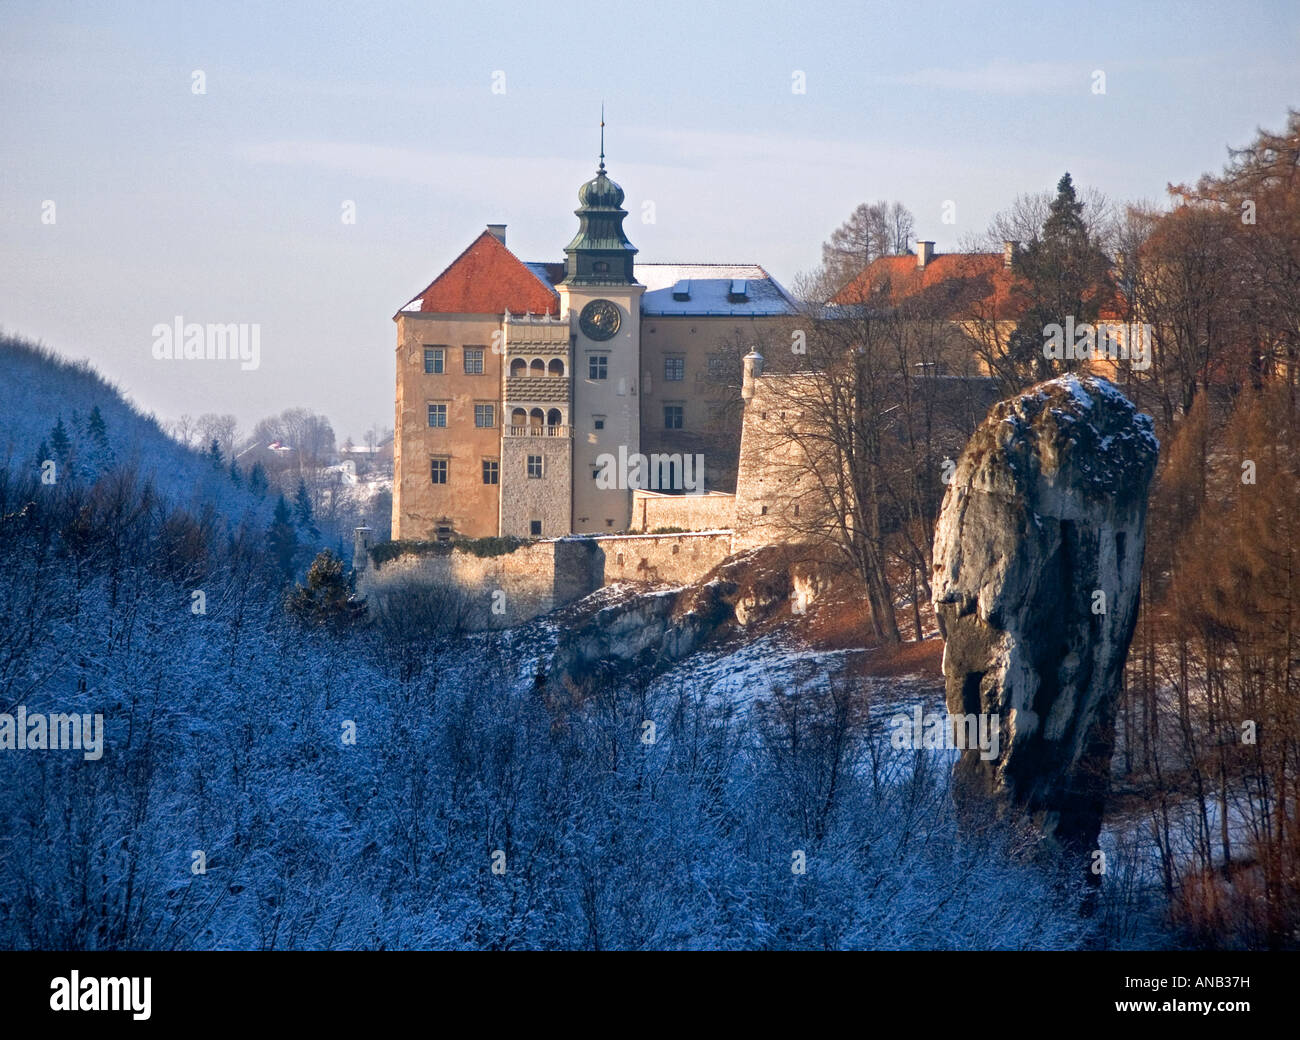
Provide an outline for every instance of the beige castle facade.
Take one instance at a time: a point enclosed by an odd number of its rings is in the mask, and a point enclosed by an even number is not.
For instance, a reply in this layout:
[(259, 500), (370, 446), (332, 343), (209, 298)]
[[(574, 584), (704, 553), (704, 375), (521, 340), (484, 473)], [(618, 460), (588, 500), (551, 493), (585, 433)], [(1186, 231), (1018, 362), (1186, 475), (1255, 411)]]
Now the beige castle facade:
[[(754, 347), (772, 349), (787, 336), (797, 303), (760, 265), (638, 264), (622, 229), (624, 191), (605, 174), (603, 158), (598, 175), (579, 189), (579, 230), (561, 263), (527, 263), (508, 251), (505, 225), (490, 225), (449, 267), (394, 316), (397, 330), (393, 537), (402, 540), (438, 540), (496, 535), (540, 538), (628, 532), (691, 507), (633, 502), (639, 487), (671, 499), (734, 490), (741, 429), (741, 358)], [(634, 462), (639, 455), (650, 463), (638, 476)]]

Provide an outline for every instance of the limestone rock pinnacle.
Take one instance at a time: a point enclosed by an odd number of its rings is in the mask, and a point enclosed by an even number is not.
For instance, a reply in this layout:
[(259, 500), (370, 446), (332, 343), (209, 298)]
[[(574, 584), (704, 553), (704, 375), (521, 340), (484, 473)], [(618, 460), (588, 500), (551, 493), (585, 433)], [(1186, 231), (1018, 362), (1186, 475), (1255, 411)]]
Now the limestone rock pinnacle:
[(945, 496), (935, 533), (933, 602), (945, 628), (944, 673), (948, 713), (998, 715), (999, 753), (985, 762), (977, 750), (964, 751), (956, 767), (958, 797), (980, 796), (1027, 813), (1047, 836), (1076, 849), (1095, 848), (1108, 788), (1116, 706), (1122, 671), (1137, 619), (1148, 491), (1160, 450), (1150, 422), (1114, 385), (1100, 377), (1070, 375), (1044, 382), (994, 406), (965, 449)]

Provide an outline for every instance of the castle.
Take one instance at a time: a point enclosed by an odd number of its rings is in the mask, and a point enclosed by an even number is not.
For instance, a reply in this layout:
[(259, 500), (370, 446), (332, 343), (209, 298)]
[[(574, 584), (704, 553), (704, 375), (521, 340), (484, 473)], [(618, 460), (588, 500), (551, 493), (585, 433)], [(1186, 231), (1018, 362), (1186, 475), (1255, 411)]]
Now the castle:
[[(682, 584), (699, 579), (733, 553), (762, 545), (824, 542), (826, 461), (804, 458), (820, 440), (806, 428), (827, 421), (813, 406), (822, 378), (802, 347), (813, 326), (828, 322), (852, 339), (865, 290), (852, 286), (826, 310), (809, 311), (759, 265), (640, 263), (624, 229), (624, 190), (606, 174), (603, 144), (596, 176), (579, 187), (578, 228), (561, 262), (526, 262), (507, 249), (505, 225), (491, 223), (448, 267), (394, 315), (397, 333), (392, 539), (397, 546), (381, 567), (368, 568), (369, 530), (359, 529), (356, 555), (366, 591), (381, 600), (410, 583), (459, 590), (462, 624), (474, 628), (509, 626), (618, 581)], [(890, 281), (896, 292), (927, 291), (946, 263), (941, 282), (969, 285), (963, 300), (997, 299), (1010, 268), (1005, 256), (963, 255), (935, 263), (932, 243), (919, 243), (920, 254), (897, 260), (917, 269), (916, 279), (900, 269)], [(917, 372), (920, 392), (957, 428), (970, 428), (992, 402), (993, 381), (967, 369), (945, 377), (938, 361)], [(970, 337), (958, 313), (939, 321), (953, 357), (971, 358)], [(481, 555), (468, 538), (522, 537), (524, 545)], [(939, 435), (945, 450), (959, 450), (962, 438)]]
[[(624, 191), (605, 172), (603, 137), (598, 172), (579, 188), (578, 229), (559, 263), (521, 261), (506, 246), (506, 226), (491, 223), (440, 275), (398, 311), (392, 536), (396, 540), (446, 540), (497, 535), (539, 538), (645, 530), (685, 492), (734, 488), (741, 430), (740, 359), (751, 348), (783, 338), (798, 304), (784, 288), (758, 264), (640, 264), (624, 229)], [(715, 493), (692, 507), (697, 517), (716, 511), (719, 524), (729, 526), (730, 512)], [(635, 473), (637, 456), (652, 459), (651, 473)]]

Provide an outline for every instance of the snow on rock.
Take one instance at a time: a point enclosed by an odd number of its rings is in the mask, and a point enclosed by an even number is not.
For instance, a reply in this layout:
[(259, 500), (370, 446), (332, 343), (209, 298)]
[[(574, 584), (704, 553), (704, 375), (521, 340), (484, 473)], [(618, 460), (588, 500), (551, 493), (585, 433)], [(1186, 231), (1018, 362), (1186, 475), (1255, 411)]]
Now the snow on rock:
[(1103, 378), (1069, 376), (1045, 382), (995, 406), (966, 447), (944, 500), (935, 535), (933, 601), (947, 628), (944, 667), (948, 712), (998, 714), (1002, 733), (999, 756), (985, 763), (974, 752), (963, 755), (957, 771), (968, 794), (990, 794), (1023, 807), (1050, 837), (1085, 848), (1096, 847), (1114, 738), (1114, 709), (1122, 669), (1136, 621), (1148, 491), (1159, 451), (1150, 420)]

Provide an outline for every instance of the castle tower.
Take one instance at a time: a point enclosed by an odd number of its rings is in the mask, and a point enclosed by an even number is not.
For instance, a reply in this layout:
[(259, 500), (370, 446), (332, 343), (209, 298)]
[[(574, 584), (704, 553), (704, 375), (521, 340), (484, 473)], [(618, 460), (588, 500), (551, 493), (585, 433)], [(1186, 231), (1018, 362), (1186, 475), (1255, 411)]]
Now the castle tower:
[(752, 348), (743, 359), (742, 400), (747, 403), (753, 398), (755, 391), (755, 380), (763, 375), (765, 358), (756, 348)]
[(503, 324), (505, 356), (502, 371), (502, 397), (500, 534), (528, 537), (551, 537), (567, 535), (571, 529), (572, 447), (572, 390), (573, 378), (569, 321), (550, 315), (513, 315), (507, 312)]
[(625, 192), (605, 173), (602, 120), (601, 160), (596, 176), (579, 188), (579, 230), (566, 249), (566, 276), (558, 286), (561, 317), (569, 322), (573, 371), (572, 425), (573, 433), (572, 530), (578, 533), (606, 533), (626, 531), (631, 519), (631, 490), (624, 486), (606, 486), (609, 481), (596, 479), (602, 472), (622, 485), (618, 460), (638, 453), (640, 442), (637, 378), (640, 366), (640, 302), (644, 287), (636, 282), (633, 271), (634, 248), (623, 230)]

